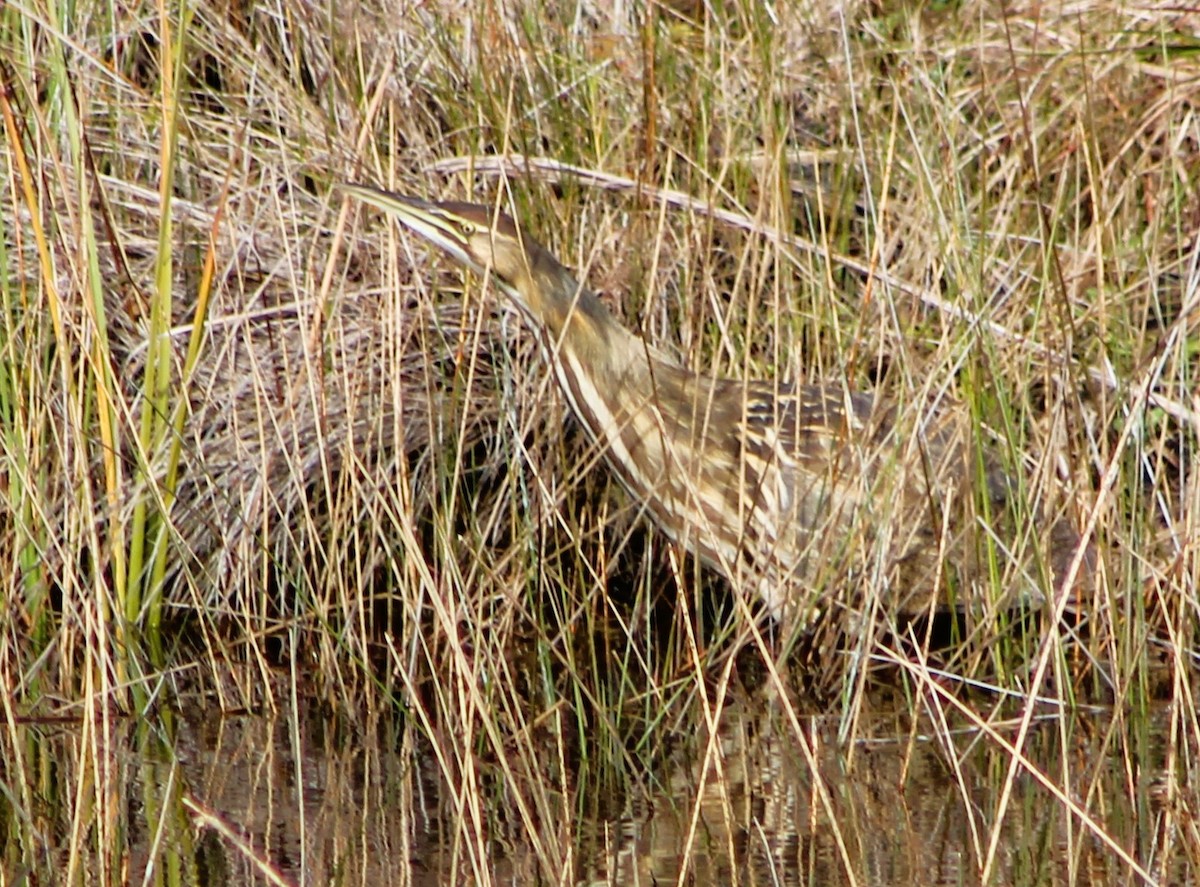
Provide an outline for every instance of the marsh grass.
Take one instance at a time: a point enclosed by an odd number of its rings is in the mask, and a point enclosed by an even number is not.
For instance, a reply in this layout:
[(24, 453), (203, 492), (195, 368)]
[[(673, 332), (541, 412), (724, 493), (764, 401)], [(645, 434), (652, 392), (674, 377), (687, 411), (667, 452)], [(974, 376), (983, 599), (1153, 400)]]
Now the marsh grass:
[[(68, 882), (200, 881), (223, 856), (245, 877), (418, 881), (413, 860), (434, 858), (445, 881), (621, 879), (591, 830), (643, 796), (678, 800), (680, 831), (664, 855), (687, 861), (704, 833), (735, 861), (740, 851), (701, 824), (743, 828), (722, 743), (732, 709), (748, 700), (801, 771), (841, 882), (869, 881), (869, 845), (841, 783), (878, 729), (872, 693), (897, 693), (910, 717), (897, 742), (933, 735), (971, 825), (960, 851), (974, 882), (1081, 883), (1095, 865), (1127, 884), (1196, 874), (1196, 661), (1200, 300), (1196, 16), (1175, 10), (988, 6), (810, 7), (748, 3), (651, 5), (624, 19), (597, 5), (464, 3), (247, 6), (8, 5), (0, 9), (3, 157), (0, 315), (3, 510), (4, 870)], [(1024, 616), (1003, 603), (1013, 577), (992, 550), (991, 606), (963, 624), (900, 620), (880, 588), (863, 582), (856, 613), (793, 636), (770, 628), (727, 585), (665, 542), (609, 478), (538, 361), (533, 341), (499, 294), (331, 190), (350, 179), (433, 198), (501, 199), (631, 327), (690, 367), (732, 376), (831, 381), (882, 392), (915, 424), (932, 404), (969, 413), (978, 441), (1021, 480), (1019, 515), (1059, 508), (1096, 543), (1098, 579), (1065, 620), (1063, 598)], [(305, 742), (333, 730), (397, 787), (399, 823), (303, 835), (291, 872), (272, 859), (268, 829), (212, 805), (173, 763), (188, 735), (172, 712), (199, 699), (214, 712), (284, 713), (291, 779), (323, 770)], [(1054, 846), (1023, 869), (1004, 851), (1030, 778), (1055, 816)], [(1112, 723), (1079, 765), (1072, 705), (1111, 705)], [(1024, 752), (1043, 715), (1055, 715), (1056, 757), (1035, 762)], [(966, 759), (982, 747), (992, 768), (978, 804)], [(865, 533), (842, 542), (845, 564), (871, 564)], [(429, 842), (429, 786), (436, 786), (439, 839)], [(305, 699), (341, 726), (301, 721)], [(679, 785), (680, 757), (699, 760), (692, 786)], [(380, 833), (399, 849), (380, 858), (367, 849)]]

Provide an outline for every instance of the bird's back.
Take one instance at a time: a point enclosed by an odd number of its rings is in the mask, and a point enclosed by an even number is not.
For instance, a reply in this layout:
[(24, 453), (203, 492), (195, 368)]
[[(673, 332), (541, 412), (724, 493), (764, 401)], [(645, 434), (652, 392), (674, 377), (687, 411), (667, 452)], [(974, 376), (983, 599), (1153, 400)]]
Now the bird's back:
[(607, 427), (591, 427), (618, 476), (664, 530), (742, 588), (755, 588), (771, 613), (814, 609), (814, 604), (832, 597), (848, 603), (853, 588), (886, 588), (889, 606), (900, 612), (969, 607), (987, 583), (993, 556), (1012, 556), (1013, 602), (1040, 600), (1036, 549), (1047, 552), (1053, 536), (1060, 548), (1079, 539), (1064, 520), (1049, 520), (1051, 532), (1043, 539), (1036, 529), (1047, 524), (1038, 507), (1026, 509), (1027, 529), (1019, 540), (1022, 517), (1013, 500), (1016, 486), (976, 439), (965, 411), (911, 409), (905, 412), (878, 403), (874, 396), (836, 386), (798, 385), (713, 378), (653, 358), (631, 375), (619, 399), (625, 406)]
[(387, 211), (468, 268), (490, 272), (536, 330), (569, 405), (619, 478), (663, 530), (729, 577), (737, 588), (756, 589), (771, 613), (808, 612), (831, 600), (855, 607), (854, 589), (884, 591), (888, 610), (913, 612), (936, 606), (969, 607), (982, 589), (1002, 588), (1032, 600), (1061, 572), (1080, 541), (1070, 524), (1015, 483), (979, 441), (964, 410), (886, 407), (868, 393), (849, 393), (845, 388), (724, 379), (688, 371), (625, 329), (595, 295), (509, 217), (488, 207), (454, 203), (436, 204), (361, 186), (348, 186), (351, 193)]

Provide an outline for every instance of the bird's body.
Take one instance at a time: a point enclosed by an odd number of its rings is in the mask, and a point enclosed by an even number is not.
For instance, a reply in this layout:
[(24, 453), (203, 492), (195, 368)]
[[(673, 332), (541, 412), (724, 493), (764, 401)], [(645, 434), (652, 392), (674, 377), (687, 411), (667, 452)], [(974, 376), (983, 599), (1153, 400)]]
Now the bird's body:
[[(572, 410), (617, 477), (661, 529), (742, 588), (754, 589), (774, 615), (793, 609), (807, 610), (851, 575), (881, 578), (901, 611), (915, 612), (935, 603), (962, 607), (962, 592), (984, 566), (987, 533), (969, 532), (1002, 510), (1010, 489), (1001, 470), (970, 447), (969, 422), (943, 410), (901, 423), (898, 411), (881, 406), (871, 394), (851, 393), (840, 387), (723, 379), (685, 369), (624, 328), (591, 291), (505, 215), (482, 205), (429, 203), (361, 186), (347, 186), (348, 192), (384, 210), (471, 269), (492, 276), (530, 322)], [(1013, 572), (1030, 576), (1027, 562)], [(867, 545), (847, 545), (855, 537)], [(1058, 537), (1070, 532), (1056, 525)]]

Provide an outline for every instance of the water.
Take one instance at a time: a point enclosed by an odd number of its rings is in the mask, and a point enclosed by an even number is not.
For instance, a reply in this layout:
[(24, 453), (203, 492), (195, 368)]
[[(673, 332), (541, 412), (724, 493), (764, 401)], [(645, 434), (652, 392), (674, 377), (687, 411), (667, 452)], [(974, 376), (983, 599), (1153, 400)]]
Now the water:
[[(395, 711), (350, 717), (301, 698), (293, 710), (227, 715), (197, 699), (185, 701), (156, 722), (113, 718), (105, 741), (70, 723), (21, 723), (5, 754), (16, 754), (41, 812), (36, 829), (11, 817), (6, 857), (11, 872), (23, 845), (49, 848), (44, 858), (26, 854), (26, 872), (48, 863), (60, 873), (74, 860), (94, 883), (122, 869), (132, 883), (176, 859), (187, 883), (240, 884), (275, 876), (284, 883), (345, 884), (573, 883), (578, 884), (977, 884), (991, 852), (990, 884), (1144, 883), (1114, 848), (1122, 848), (1160, 883), (1190, 883), (1198, 865), (1194, 783), (1167, 779), (1173, 707), (1163, 705), (1141, 716), (1101, 706), (1038, 715), (1024, 748), (1030, 763), (1079, 807), (1074, 813), (1025, 768), (1017, 772), (1001, 823), (996, 825), (1011, 758), (998, 741), (928, 697), (918, 701), (876, 693), (868, 698), (845, 743), (841, 709), (794, 717), (778, 697), (732, 691), (709, 730), (704, 721), (664, 723), (671, 741), (643, 755), (631, 750), (599, 760), (568, 712), (548, 713), (522, 736), (490, 734), (481, 726), (475, 737), (418, 724)], [(76, 798), (104, 798), (82, 842), (71, 838)], [(1018, 710), (1011, 706), (993, 711), (988, 729), (1008, 740), (1015, 735)], [(1194, 757), (1194, 732), (1173, 747), (1177, 773)], [(8, 797), (22, 795), (9, 766)], [(55, 783), (41, 783), (34, 773), (55, 773)], [(986, 711), (989, 701), (970, 699), (971, 708)]]

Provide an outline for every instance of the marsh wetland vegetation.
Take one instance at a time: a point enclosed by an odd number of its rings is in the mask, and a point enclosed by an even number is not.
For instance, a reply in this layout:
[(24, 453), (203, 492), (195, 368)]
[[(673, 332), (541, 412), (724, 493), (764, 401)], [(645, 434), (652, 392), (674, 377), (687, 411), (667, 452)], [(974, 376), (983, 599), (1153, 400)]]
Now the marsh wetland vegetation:
[[(1176, 5), (677, 2), (116, 3), (36, 1), (0, 4), (0, 681), (0, 884), (1189, 884), (1200, 869), (1196, 622), (1200, 590), (1200, 13)], [(664, 538), (604, 467), (539, 358), (537, 343), (502, 294), (334, 188), (351, 180), (428, 198), (502, 202), (629, 327), (686, 367), (723, 376), (843, 384), (909, 409), (960, 410), (978, 449), (1010, 470), (1027, 522), (1051, 504), (1091, 544), (1095, 569), (1067, 596), (1035, 569), (1042, 594), (1014, 604), (1001, 538), (980, 531), (978, 594), (960, 613), (900, 613), (872, 564), (871, 534), (849, 530), (838, 542), (849, 569), (818, 589), (830, 618), (778, 625), (739, 589)]]

